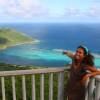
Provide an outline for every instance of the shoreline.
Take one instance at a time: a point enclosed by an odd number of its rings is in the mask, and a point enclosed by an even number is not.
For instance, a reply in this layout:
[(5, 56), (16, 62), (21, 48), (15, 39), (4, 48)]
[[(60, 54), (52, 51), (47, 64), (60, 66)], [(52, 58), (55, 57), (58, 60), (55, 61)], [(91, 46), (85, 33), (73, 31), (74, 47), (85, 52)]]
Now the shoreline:
[(18, 43), (11, 45), (6, 46), (8, 45), (4, 45), (4, 48), (0, 48), (0, 52), (2, 50), (4, 50), (11, 47), (19, 45), (28, 44), (33, 44), (40, 43), (40, 41), (36, 39), (35, 40), (28, 42)]
[(41, 42), (39, 40), (35, 40), (33, 41), (20, 43), (14, 45), (10, 45), (13, 46), (26, 44), (33, 44)]

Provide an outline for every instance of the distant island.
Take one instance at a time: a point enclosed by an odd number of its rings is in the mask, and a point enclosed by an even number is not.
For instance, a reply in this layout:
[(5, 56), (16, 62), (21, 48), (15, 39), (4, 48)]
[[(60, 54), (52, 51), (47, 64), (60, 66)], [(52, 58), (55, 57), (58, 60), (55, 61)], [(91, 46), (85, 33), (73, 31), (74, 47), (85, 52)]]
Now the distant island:
[(17, 31), (13, 29), (8, 29), (10, 28), (6, 29), (8, 28), (3, 28), (1, 29), (0, 30), (0, 49), (6, 49), (8, 47), (22, 44), (30, 43), (34, 43), (39, 42), (39, 40), (31, 38), (31, 37), (23, 33)]

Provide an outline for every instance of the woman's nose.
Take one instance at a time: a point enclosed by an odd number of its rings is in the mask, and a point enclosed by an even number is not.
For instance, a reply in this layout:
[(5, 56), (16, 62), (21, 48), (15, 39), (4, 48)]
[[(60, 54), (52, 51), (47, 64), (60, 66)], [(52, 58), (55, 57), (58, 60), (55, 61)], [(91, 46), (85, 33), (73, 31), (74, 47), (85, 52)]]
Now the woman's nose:
[(75, 54), (79, 55), (79, 52), (78, 52)]

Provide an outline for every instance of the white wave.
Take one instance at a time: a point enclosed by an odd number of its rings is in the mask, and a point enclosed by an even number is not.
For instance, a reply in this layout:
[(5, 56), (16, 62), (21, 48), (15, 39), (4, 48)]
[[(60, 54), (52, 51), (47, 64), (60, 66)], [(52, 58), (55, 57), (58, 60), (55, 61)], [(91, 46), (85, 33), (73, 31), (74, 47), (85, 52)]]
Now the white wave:
[(100, 58), (100, 54), (94, 53), (93, 52), (94, 57), (99, 58)]
[(65, 49), (52, 49), (52, 51), (61, 52), (65, 51), (63, 50)]

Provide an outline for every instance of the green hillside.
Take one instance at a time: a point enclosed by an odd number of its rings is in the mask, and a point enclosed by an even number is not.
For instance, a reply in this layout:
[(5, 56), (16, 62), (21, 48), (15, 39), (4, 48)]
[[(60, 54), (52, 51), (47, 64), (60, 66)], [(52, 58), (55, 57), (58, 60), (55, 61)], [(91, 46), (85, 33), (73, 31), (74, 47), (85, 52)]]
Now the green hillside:
[(3, 49), (7, 47), (19, 44), (24, 43), (30, 43), (35, 41), (37, 40), (30, 37), (23, 33), (19, 32), (15, 31), (17, 30), (9, 29), (0, 29), (0, 49)]

